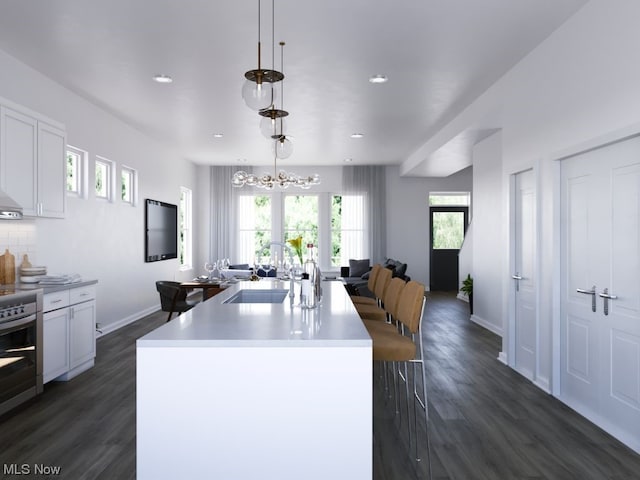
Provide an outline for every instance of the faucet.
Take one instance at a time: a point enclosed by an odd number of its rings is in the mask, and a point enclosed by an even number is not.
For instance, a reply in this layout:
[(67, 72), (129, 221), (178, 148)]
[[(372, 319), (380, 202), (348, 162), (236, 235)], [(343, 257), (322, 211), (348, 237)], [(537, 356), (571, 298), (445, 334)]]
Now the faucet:
[(266, 249), (270, 249), (271, 246), (280, 246), (284, 249), (286, 249), (289, 255), (290, 263), (292, 265), (293, 265), (294, 259), (294, 254), (293, 250), (287, 243), (283, 242), (271, 242), (265, 245), (260, 249), (260, 253), (261, 252)]
[[(266, 244), (262, 247), (260, 251), (262, 251), (268, 248), (269, 250), (273, 246), (280, 246), (284, 249), (286, 249), (289, 255), (290, 264), (292, 269), (294, 261), (294, 253), (292, 248), (287, 243), (283, 242), (271, 242)], [(289, 296), (293, 301), (294, 293), (294, 276), (292, 270), (289, 273), (290, 279), (290, 283)]]

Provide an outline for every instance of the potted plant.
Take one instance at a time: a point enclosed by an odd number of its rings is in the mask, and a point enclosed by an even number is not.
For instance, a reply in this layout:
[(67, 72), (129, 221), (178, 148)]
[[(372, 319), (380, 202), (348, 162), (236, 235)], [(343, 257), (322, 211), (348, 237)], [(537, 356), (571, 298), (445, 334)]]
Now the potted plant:
[(468, 274), (466, 278), (463, 280), (461, 289), (459, 290), (463, 293), (468, 297), (470, 309), (470, 314), (473, 315), (473, 278)]

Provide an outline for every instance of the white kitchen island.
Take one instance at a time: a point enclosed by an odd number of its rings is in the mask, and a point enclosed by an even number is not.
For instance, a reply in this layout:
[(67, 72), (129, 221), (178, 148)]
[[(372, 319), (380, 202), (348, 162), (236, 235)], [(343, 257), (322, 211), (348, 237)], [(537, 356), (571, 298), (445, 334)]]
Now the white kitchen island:
[(288, 296), (280, 303), (224, 303), (250, 297), (239, 291), (289, 289), (289, 282), (265, 280), (257, 282), (241, 282), (183, 314), (137, 341), (137, 479), (173, 479), (180, 478), (234, 480), (239, 479), (372, 479), (372, 342), (340, 282), (323, 282), (324, 295), (320, 306), (312, 311), (299, 308), (299, 287), (296, 283), (294, 301)]

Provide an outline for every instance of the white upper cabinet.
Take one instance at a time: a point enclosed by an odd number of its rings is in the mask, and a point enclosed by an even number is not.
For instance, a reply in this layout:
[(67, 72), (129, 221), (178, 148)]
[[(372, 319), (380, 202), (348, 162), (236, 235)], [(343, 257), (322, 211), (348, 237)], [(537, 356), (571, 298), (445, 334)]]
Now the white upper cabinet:
[(0, 188), (22, 206), (24, 215), (63, 218), (65, 211), (65, 182), (66, 174), (65, 163), (66, 135), (63, 129), (41, 120), (31, 115), (2, 105), (0, 109)]
[(66, 179), (65, 156), (66, 144), (65, 131), (43, 122), (38, 122), (38, 198), (40, 211), (39, 216), (63, 218), (65, 211), (65, 191)]

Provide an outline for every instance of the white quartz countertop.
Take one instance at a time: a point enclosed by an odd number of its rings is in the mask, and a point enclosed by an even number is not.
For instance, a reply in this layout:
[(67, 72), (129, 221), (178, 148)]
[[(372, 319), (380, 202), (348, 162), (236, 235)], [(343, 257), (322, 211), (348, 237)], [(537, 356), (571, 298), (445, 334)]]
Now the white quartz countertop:
[(290, 281), (264, 279), (257, 282), (245, 281), (232, 285), (223, 292), (200, 304), (137, 340), (137, 347), (243, 347), (303, 347), (352, 347), (356, 346), (371, 347), (371, 340), (342, 283), (329, 281), (322, 282), (323, 297), (320, 305), (314, 309), (306, 310), (300, 307), (300, 284), (295, 282), (293, 300), (288, 295), (282, 303), (223, 303), (242, 289), (262, 290), (267, 289), (289, 289)]

